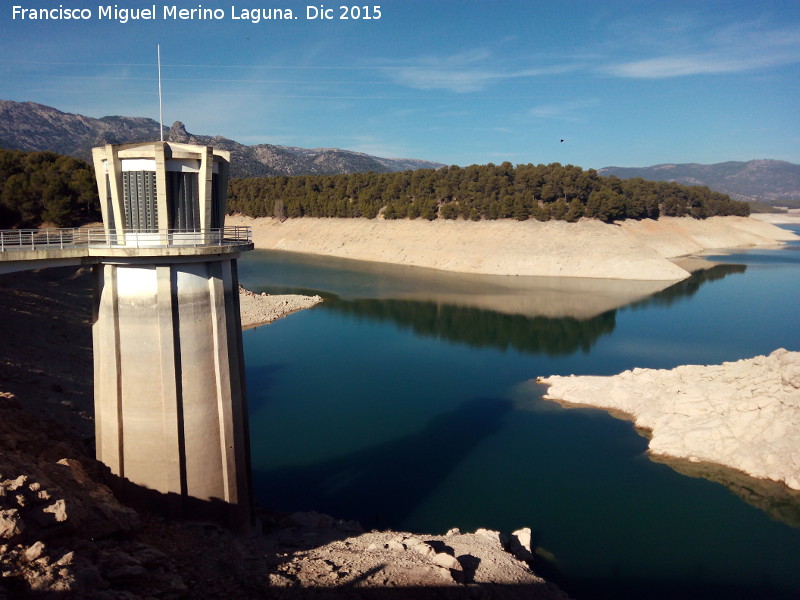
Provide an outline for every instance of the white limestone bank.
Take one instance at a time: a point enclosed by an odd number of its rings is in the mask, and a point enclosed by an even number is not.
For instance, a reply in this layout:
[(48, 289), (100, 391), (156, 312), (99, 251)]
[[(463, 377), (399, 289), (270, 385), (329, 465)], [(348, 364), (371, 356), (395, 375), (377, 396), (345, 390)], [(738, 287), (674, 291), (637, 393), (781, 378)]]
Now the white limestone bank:
[(247, 225), (253, 227), (253, 240), (256, 248), (288, 251), (424, 267), (457, 272), (496, 275), (579, 277), (663, 281), (676, 281), (689, 277), (689, 272), (668, 260), (675, 257), (698, 253), (704, 250), (767, 245), (800, 238), (788, 231), (762, 221), (743, 217), (715, 217), (703, 220), (687, 218), (662, 218), (658, 220), (628, 221), (612, 225), (586, 219), (577, 223), (501, 220), (476, 222), (460, 220), (412, 220), (299, 218), (281, 222), (271, 218), (254, 219), (238, 215), (226, 217), (227, 225)]
[(574, 404), (602, 408), (623, 413), (635, 421), (636, 426), (652, 431), (649, 447), (650, 453), (698, 462), (711, 462), (738, 469), (753, 477), (778, 481), (795, 490), (800, 489), (800, 353), (779, 349), (769, 355), (711, 366), (686, 365), (670, 370), (636, 369), (608, 377), (586, 376), (555, 376), (539, 378), (538, 382), (550, 386), (544, 398)]

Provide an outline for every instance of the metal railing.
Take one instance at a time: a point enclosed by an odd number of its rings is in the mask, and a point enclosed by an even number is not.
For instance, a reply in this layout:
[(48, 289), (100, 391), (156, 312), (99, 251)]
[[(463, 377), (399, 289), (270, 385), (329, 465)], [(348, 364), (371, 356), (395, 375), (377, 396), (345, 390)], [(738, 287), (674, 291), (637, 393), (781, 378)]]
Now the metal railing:
[(252, 228), (245, 226), (230, 226), (221, 228), (189, 230), (166, 229), (162, 230), (136, 230), (124, 229), (106, 230), (102, 228), (85, 228), (0, 230), (0, 252), (19, 250), (36, 250), (90, 248), (156, 248), (179, 247), (207, 247), (240, 245), (252, 242)]

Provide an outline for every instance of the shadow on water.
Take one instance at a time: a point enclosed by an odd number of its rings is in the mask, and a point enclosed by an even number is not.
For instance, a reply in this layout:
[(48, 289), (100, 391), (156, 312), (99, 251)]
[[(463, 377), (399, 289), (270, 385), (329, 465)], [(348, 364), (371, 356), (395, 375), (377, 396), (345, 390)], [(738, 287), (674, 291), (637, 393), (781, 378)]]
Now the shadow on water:
[(258, 393), (252, 393), (248, 395), (248, 411), (253, 412), (261, 407), (271, 396), (271, 392), (274, 381), (278, 377), (287, 369), (286, 363), (278, 363), (276, 364), (266, 364), (260, 365), (258, 369), (253, 369), (247, 372), (247, 387), (253, 390), (258, 390)]
[(800, 491), (793, 490), (782, 483), (753, 478), (740, 471), (720, 465), (705, 462), (695, 463), (663, 456), (649, 455), (652, 461), (665, 464), (680, 474), (692, 477), (699, 477), (723, 485), (738, 497), (767, 514), (770, 518), (795, 528), (800, 528)]
[[(255, 495), (263, 503), (278, 509), (303, 510), (316, 510), (348, 519), (357, 518), (365, 528), (378, 528), (402, 522), (436, 487), (472, 449), (501, 429), (505, 416), (514, 408), (508, 400), (493, 398), (476, 398), (464, 402), (451, 412), (434, 417), (422, 431), (337, 458), (306, 466), (281, 467), (254, 473)], [(420, 478), (419, 470), (424, 467), (426, 475)]]
[(776, 588), (767, 585), (760, 586), (708, 583), (703, 581), (703, 575), (700, 571), (695, 582), (680, 582), (643, 580), (639, 581), (607, 579), (587, 579), (564, 581), (546, 572), (540, 572), (536, 574), (554, 582), (572, 597), (578, 600), (751, 600), (798, 600), (798, 591)]

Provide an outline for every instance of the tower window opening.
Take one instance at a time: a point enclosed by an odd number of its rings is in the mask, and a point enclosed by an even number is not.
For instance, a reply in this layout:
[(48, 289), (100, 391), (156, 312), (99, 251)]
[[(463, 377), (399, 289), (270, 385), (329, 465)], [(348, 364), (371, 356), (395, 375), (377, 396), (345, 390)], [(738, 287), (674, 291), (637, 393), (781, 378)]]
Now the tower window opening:
[(158, 228), (157, 197), (155, 172), (149, 171), (124, 171), (122, 175), (125, 216), (125, 227), (130, 230), (144, 232), (156, 232)]
[(167, 175), (168, 196), (169, 200), (168, 205), (170, 213), (169, 219), (173, 229), (180, 231), (196, 231), (200, 229), (200, 213), (198, 179), (198, 173), (186, 172), (177, 172), (169, 171)]
[(224, 206), (220, 202), (224, 199), (225, 191), (224, 186), (226, 182), (215, 172), (212, 176), (212, 198), (211, 221), (211, 229), (221, 228), (224, 221)]

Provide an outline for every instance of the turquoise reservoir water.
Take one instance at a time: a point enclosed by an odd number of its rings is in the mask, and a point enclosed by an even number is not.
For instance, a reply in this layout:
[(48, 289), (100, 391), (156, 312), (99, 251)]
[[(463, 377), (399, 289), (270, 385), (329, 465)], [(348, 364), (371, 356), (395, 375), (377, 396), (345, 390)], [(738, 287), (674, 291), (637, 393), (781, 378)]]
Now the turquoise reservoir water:
[(757, 250), (714, 258), (725, 263), (669, 288), (598, 281), (569, 281), (529, 278), (480, 278), (374, 264), (253, 251), (240, 260), (240, 281), (250, 289), (269, 292), (314, 291), (327, 297), (322, 305), (244, 333), (255, 489), (258, 503), (280, 510), (314, 510), (361, 522), (364, 526), (441, 533), (454, 526), (466, 531), (481, 527), (506, 531), (531, 526), (542, 557), (537, 567), (579, 598), (800, 598), (800, 498), (723, 472), (706, 473), (721, 482), (680, 473), (645, 456), (646, 442), (628, 423), (591, 409), (565, 409), (541, 399), (534, 377), (551, 374), (612, 374), (634, 367), (670, 368), (682, 364), (723, 362), (768, 353), (779, 347), (800, 351), (800, 245), (777, 250)]

